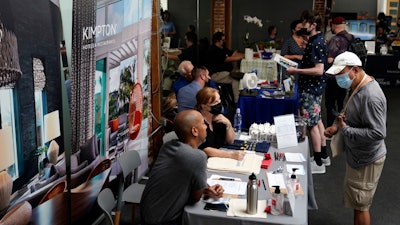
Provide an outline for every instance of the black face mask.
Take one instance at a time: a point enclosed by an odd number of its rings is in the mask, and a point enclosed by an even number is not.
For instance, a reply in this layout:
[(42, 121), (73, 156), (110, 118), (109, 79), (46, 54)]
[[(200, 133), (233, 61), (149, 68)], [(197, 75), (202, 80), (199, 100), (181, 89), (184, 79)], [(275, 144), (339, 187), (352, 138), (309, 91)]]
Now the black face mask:
[(211, 106), (211, 110), (209, 112), (214, 115), (216, 115), (221, 114), (222, 110), (222, 105), (223, 104), (219, 103), (218, 104)]
[(296, 31), (296, 34), (299, 36), (310, 35), (311, 33), (311, 31), (308, 31), (307, 28), (301, 28), (300, 30)]

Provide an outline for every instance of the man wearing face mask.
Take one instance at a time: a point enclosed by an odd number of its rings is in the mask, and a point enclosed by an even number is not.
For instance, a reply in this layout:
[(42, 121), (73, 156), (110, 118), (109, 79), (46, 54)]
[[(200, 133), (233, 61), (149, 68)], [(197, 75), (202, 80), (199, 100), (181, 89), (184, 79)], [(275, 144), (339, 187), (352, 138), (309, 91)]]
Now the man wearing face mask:
[(196, 103), (196, 99), (195, 97), (198, 91), (205, 86), (205, 84), (209, 82), (210, 78), (211, 79), (208, 71), (206, 67), (202, 66), (199, 66), (194, 68), (191, 73), (193, 78), (193, 81), (189, 84), (185, 86), (180, 89), (177, 95), (178, 108), (178, 112), (180, 112), (184, 110), (193, 109)]
[[(346, 31), (346, 20), (342, 17), (335, 17), (332, 21), (332, 31), (336, 36), (332, 37), (328, 44), (328, 64), (332, 65), (335, 57), (340, 54), (346, 51), (350, 43), (350, 41), (354, 39), (353, 35)], [(343, 107), (343, 102), (346, 95), (346, 89), (341, 88), (337, 85), (336, 80), (332, 77), (328, 77), (327, 81), (327, 85), (325, 91), (325, 103), (327, 118), (327, 126), (331, 126), (335, 119), (334, 112), (340, 112)]]
[(321, 106), (322, 96), (326, 83), (325, 69), (327, 68), (327, 46), (321, 30), (322, 24), (322, 17), (318, 12), (314, 12), (310, 10), (307, 10), (302, 13), (301, 19), (303, 22), (303, 26), (302, 30), (305, 35), (310, 35), (305, 49), (300, 68), (291, 67), (286, 70), (290, 74), (299, 74), (298, 81), (298, 90), (300, 115), (305, 122), (308, 128), (313, 151), (314, 151), (314, 160), (311, 161), (311, 170), (313, 174), (324, 174), (326, 171), (325, 165), (323, 159), (328, 165), (328, 156), (326, 150), (326, 139), (324, 135), (324, 125), (321, 119)]
[(198, 92), (196, 96), (197, 103), (196, 104), (196, 108), (203, 116), (205, 123), (207, 126), (207, 137), (205, 142), (198, 147), (204, 151), (208, 157), (213, 157), (232, 158), (238, 160), (242, 160), (244, 156), (244, 151), (226, 151), (218, 149), (225, 144), (232, 144), (235, 138), (235, 134), (230, 121), (222, 113), (222, 106), (220, 96), (217, 90), (213, 89), (214, 88), (205, 87)]
[(362, 67), (361, 61), (353, 52), (344, 52), (336, 57), (331, 68), (326, 73), (334, 76), (338, 84), (341, 88), (348, 89), (354, 94), (347, 105), (345, 113), (341, 113), (335, 120), (334, 126), (326, 128), (325, 133), (326, 137), (332, 137), (340, 129), (343, 135), (344, 141), (344, 148), (347, 162), (344, 183), (344, 197), (343, 201), (345, 206), (354, 210), (354, 224), (363, 225), (370, 225), (370, 216), (369, 209), (382, 172), (387, 152), (386, 146), (384, 140), (386, 136), (386, 126), (387, 104), (385, 96), (377, 81), (372, 77), (366, 74)]

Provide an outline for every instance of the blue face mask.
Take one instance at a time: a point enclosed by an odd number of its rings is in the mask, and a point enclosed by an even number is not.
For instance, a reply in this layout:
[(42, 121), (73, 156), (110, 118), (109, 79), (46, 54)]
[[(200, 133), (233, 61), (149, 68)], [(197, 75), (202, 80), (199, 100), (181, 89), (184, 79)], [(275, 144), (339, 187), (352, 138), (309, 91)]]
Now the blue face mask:
[(349, 72), (353, 69), (351, 68), (350, 70), (345, 73), (338, 75), (335, 76), (336, 80), (337, 83), (339, 87), (346, 89), (349, 89), (354, 79), (355, 78), (351, 79), (349, 77)]

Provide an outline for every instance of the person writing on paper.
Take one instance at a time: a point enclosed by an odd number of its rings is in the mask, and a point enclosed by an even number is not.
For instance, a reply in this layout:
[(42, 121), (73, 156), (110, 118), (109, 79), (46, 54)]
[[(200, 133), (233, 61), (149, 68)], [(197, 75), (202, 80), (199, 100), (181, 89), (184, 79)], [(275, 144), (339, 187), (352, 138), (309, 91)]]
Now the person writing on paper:
[(344, 140), (344, 147), (346, 158), (346, 170), (344, 182), (344, 203), (345, 207), (354, 209), (354, 224), (361, 225), (370, 225), (370, 215), (369, 211), (383, 168), (387, 152), (385, 142), (386, 132), (387, 104), (385, 96), (378, 82), (372, 77), (366, 74), (362, 67), (361, 60), (353, 52), (344, 52), (336, 57), (331, 68), (325, 72), (334, 76), (338, 84), (341, 88), (348, 89), (354, 94), (345, 107), (345, 113), (341, 113), (335, 120), (335, 125), (325, 129), (325, 136), (331, 137), (341, 130)]
[(218, 184), (212, 186), (208, 186), (207, 181), (207, 158), (203, 151), (198, 150), (198, 146), (206, 140), (207, 132), (202, 115), (197, 110), (187, 110), (178, 113), (174, 120), (175, 130), (179, 140), (171, 140), (163, 145), (151, 171), (142, 196), (140, 204), (140, 208), (142, 224), (161, 224), (178, 225), (182, 224), (182, 214), (186, 205), (198, 202), (203, 194), (214, 198), (218, 198), (222, 197), (224, 190), (222, 186)]
[(222, 113), (222, 106), (220, 96), (218, 90), (208, 87), (204, 87), (196, 93), (196, 98), (197, 102), (195, 107), (202, 115), (206, 124), (207, 128), (207, 137), (204, 143), (199, 146), (199, 150), (200, 149), (204, 150), (208, 157), (213, 157), (232, 158), (238, 160), (242, 160), (244, 157), (244, 151), (226, 151), (218, 149), (223, 146), (225, 143), (232, 144), (235, 138), (235, 134), (230, 121)]

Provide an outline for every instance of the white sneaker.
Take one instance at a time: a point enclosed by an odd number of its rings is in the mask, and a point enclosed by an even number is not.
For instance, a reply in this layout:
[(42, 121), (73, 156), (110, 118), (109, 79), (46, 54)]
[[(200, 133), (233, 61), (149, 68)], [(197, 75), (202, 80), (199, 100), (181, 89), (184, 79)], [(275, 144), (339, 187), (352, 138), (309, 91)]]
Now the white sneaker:
[(323, 164), (320, 166), (318, 166), (314, 160), (312, 161), (311, 162), (311, 168), (312, 174), (325, 174), (326, 172), (326, 168), (324, 164)]
[(331, 160), (329, 156), (328, 157), (324, 159), (325, 158), (321, 158), (322, 163), (326, 166), (330, 166), (331, 164)]
[[(331, 160), (329, 156), (328, 157), (324, 159), (325, 158), (321, 158), (322, 163), (326, 166), (330, 166), (331, 164)], [(314, 157), (313, 156), (309, 159), (312, 161), (314, 161)]]

